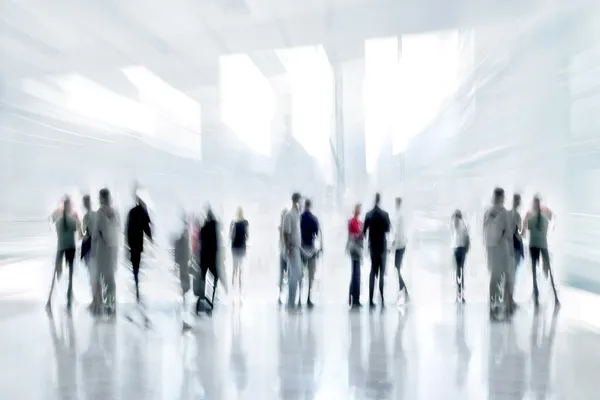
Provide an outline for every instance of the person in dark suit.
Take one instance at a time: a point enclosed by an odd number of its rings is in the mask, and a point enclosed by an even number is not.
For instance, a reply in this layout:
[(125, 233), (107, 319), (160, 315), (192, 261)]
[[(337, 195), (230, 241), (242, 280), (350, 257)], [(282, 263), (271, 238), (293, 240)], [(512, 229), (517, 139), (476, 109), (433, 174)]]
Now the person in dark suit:
[(151, 221), (145, 203), (136, 195), (136, 204), (129, 212), (126, 225), (126, 241), (129, 248), (130, 261), (131, 261), (135, 284), (136, 292), (136, 299), (139, 303), (140, 298), (139, 285), (139, 272), (141, 261), (141, 256), (143, 252), (144, 234), (152, 241), (152, 236)]
[(378, 192), (375, 196), (375, 206), (366, 215), (363, 228), (363, 236), (368, 238), (371, 261), (371, 267), (369, 283), (369, 298), (370, 306), (374, 307), (373, 297), (374, 293), (374, 286), (376, 277), (379, 276), (379, 286), (381, 298), (381, 305), (384, 306), (384, 299), (383, 295), (385, 270), (387, 249), (387, 235), (390, 231), (390, 221), (389, 214), (380, 207), (381, 196)]

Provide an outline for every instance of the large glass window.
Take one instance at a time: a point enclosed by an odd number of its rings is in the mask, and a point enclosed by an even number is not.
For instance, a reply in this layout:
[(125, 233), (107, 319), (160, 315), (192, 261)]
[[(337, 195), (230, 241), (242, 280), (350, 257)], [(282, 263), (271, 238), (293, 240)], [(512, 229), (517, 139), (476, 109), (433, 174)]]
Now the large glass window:
[(223, 122), (246, 144), (255, 151), (261, 154), (271, 155), (271, 125), (275, 114), (276, 100), (272, 87), (268, 81), (247, 54), (234, 54), (220, 57), (220, 74), (221, 108)]
[(334, 123), (334, 88), (333, 71), (323, 46), (315, 46), (301, 47), (277, 50), (276, 53), (286, 70), (290, 84), (292, 99), (292, 134), (311, 156), (315, 157), (324, 172), (331, 170), (330, 146), (329, 142), (333, 131)]

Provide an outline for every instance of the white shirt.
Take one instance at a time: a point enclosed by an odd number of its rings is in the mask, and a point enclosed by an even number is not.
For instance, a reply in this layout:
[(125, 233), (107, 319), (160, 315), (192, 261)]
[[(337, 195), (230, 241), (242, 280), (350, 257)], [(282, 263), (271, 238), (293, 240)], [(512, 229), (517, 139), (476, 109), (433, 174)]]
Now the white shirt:
[(467, 245), (468, 237), (468, 230), (466, 224), (463, 220), (460, 220), (457, 227), (454, 221), (451, 222), (451, 242), (452, 248), (464, 247)]
[(402, 213), (398, 213), (396, 216), (394, 230), (394, 249), (402, 249), (406, 247), (408, 239), (407, 240), (405, 221), (404, 217)]

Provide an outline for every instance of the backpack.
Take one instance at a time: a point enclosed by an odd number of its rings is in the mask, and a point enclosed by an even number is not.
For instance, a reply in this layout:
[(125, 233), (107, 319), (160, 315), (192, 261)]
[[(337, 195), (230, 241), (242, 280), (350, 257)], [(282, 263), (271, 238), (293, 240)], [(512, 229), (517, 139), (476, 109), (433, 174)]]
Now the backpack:
[(505, 221), (502, 219), (506, 216), (502, 212), (498, 212), (494, 210), (489, 210), (484, 219), (484, 235), (486, 246), (490, 247), (495, 246), (499, 244), (504, 234), (505, 226)]

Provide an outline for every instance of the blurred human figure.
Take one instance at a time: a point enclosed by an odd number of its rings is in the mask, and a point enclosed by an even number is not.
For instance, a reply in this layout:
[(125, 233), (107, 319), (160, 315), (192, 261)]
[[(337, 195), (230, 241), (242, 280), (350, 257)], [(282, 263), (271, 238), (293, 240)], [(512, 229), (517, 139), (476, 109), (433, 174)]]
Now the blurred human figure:
[(283, 221), (283, 227), (282, 229), (286, 252), (286, 257), (288, 273), (288, 308), (292, 309), (296, 307), (296, 296), (301, 276), (301, 259), (300, 250), (301, 242), (300, 219), (300, 207), (301, 195), (295, 192), (292, 196), (292, 207), (286, 214)]
[(360, 302), (361, 270), (361, 266), (363, 251), (363, 224), (360, 220), (361, 208), (361, 204), (355, 204), (353, 216), (348, 223), (348, 232), (347, 251), (351, 260), (351, 277), (349, 293), (349, 305), (354, 308), (357, 308), (362, 306)]
[(371, 307), (376, 306), (373, 301), (375, 280), (379, 275), (379, 288), (381, 299), (381, 306), (383, 307), (385, 303), (384, 298), (384, 289), (385, 271), (387, 251), (387, 235), (390, 231), (391, 224), (389, 214), (380, 207), (381, 197), (378, 192), (375, 196), (375, 206), (366, 215), (363, 228), (363, 236), (368, 236), (371, 261), (371, 268), (369, 280), (369, 302)]
[(514, 287), (517, 270), (524, 256), (524, 249), (521, 232), (522, 222), (521, 216), (519, 210), (521, 203), (521, 198), (520, 194), (516, 193), (513, 195), (512, 208), (510, 211), (510, 220), (512, 232), (512, 246), (509, 245), (509, 249), (512, 251), (514, 258), (514, 271), (512, 271), (513, 278), (512, 283), (512, 287), (507, 287), (507, 293), (511, 300), (512, 308), (511, 312), (515, 310), (517, 306), (514, 300)]
[(464, 290), (464, 267), (468, 251), (470, 247), (470, 239), (468, 229), (460, 210), (456, 210), (452, 217), (451, 231), (452, 245), (453, 248), (456, 267), (457, 302), (465, 303)]
[(394, 264), (398, 274), (399, 290), (399, 297), (403, 294), (405, 303), (410, 301), (410, 298), (407, 287), (401, 273), (401, 269), (406, 247), (408, 241), (406, 232), (405, 219), (402, 210), (402, 198), (397, 197), (395, 201), (396, 213), (394, 231), (394, 239), (392, 244), (392, 248), (394, 251)]
[(287, 209), (283, 209), (281, 213), (280, 222), (278, 229), (279, 237), (279, 286), (278, 303), (280, 304), (282, 303), (281, 298), (282, 291), (283, 289), (284, 277), (287, 271), (287, 262), (286, 249), (285, 242), (283, 236), (283, 224), (285, 216), (287, 213)]
[(174, 260), (179, 272), (180, 284), (182, 292), (182, 296), (185, 303), (185, 295), (190, 289), (190, 276), (188, 266), (189, 263), (191, 250), (190, 245), (190, 229), (187, 215), (183, 212), (181, 216), (181, 222), (182, 222), (180, 230), (175, 238), (174, 245)]
[(232, 288), (234, 288), (237, 280), (238, 286), (238, 294), (241, 302), (242, 296), (242, 266), (246, 256), (247, 245), (247, 241), (249, 237), (249, 223), (244, 217), (242, 208), (238, 207), (235, 220), (231, 223), (230, 231), (232, 258), (232, 263), (233, 267), (232, 276)]
[[(310, 199), (306, 199), (304, 210), (300, 217), (301, 243), (301, 253), (303, 265), (308, 271), (308, 287), (307, 306), (311, 307), (314, 305), (312, 301), (312, 292), (316, 269), (317, 260), (318, 256), (318, 252), (322, 250), (322, 235), (318, 219), (312, 212), (312, 203)], [(299, 304), (301, 303), (302, 295), (302, 283), (303, 273), (302, 271), (299, 286)], [(318, 236), (321, 243), (319, 251), (315, 245), (315, 241)]]
[(541, 202), (540, 198), (536, 196), (533, 201), (533, 209), (527, 219), (527, 223), (529, 238), (529, 247), (532, 266), (532, 271), (534, 298), (534, 303), (537, 308), (539, 305), (539, 293), (537, 281), (537, 267), (541, 255), (544, 274), (547, 276), (550, 275), (552, 287), (555, 299), (556, 307), (560, 306), (550, 265), (547, 236), (550, 220), (543, 211), (541, 207)]
[[(500, 286), (503, 275), (506, 283), (504, 287), (512, 287), (512, 264), (514, 260), (510, 253), (509, 246), (512, 247), (512, 235), (511, 224), (509, 214), (504, 206), (505, 194), (503, 188), (496, 188), (493, 193), (492, 205), (486, 212), (484, 216), (484, 226), (483, 228), (487, 253), (487, 260), (488, 268), (491, 274), (489, 287), (490, 303), (490, 316), (495, 318), (497, 316), (496, 299), (497, 288)], [(508, 309), (512, 308), (511, 299), (507, 295), (504, 299), (508, 304)]]
[(82, 201), (85, 211), (82, 221), (82, 225), (83, 237), (81, 247), (81, 258), (85, 264), (87, 266), (90, 280), (90, 286), (92, 294), (92, 302), (90, 306), (92, 309), (96, 307), (97, 301), (96, 291), (94, 290), (97, 277), (96, 268), (91, 258), (91, 254), (92, 234), (95, 217), (95, 213), (92, 209), (91, 199), (89, 195), (84, 195)]
[[(174, 261), (179, 273), (179, 279), (182, 297), (182, 301), (184, 312), (186, 307), (186, 294), (191, 288), (189, 264), (191, 251), (190, 242), (190, 229), (188, 216), (182, 211), (181, 218), (181, 225), (180, 230), (175, 237), (174, 244)], [(191, 330), (191, 325), (185, 320), (185, 316), (182, 315), (182, 327), (183, 331)]]
[(69, 270), (67, 297), (67, 306), (69, 310), (72, 305), (73, 279), (73, 274), (74, 260), (76, 249), (76, 240), (75, 236), (77, 232), (81, 238), (82, 234), (81, 229), (81, 224), (77, 216), (72, 214), (72, 207), (71, 200), (65, 196), (62, 209), (62, 214), (56, 219), (55, 223), (57, 235), (57, 249), (54, 272), (46, 307), (47, 311), (51, 311), (51, 300), (55, 284), (62, 274), (63, 258), (66, 262)]
[[(213, 277), (213, 290), (209, 304), (212, 310), (214, 304), (214, 300), (217, 288), (217, 284), (219, 279), (219, 251), (220, 247), (219, 232), (219, 226), (213, 211), (209, 208), (206, 214), (205, 220), (200, 230), (199, 238), (200, 244), (200, 259), (201, 279), (205, 285), (207, 273), (210, 271)], [(202, 308), (202, 301), (207, 299), (205, 291), (198, 299), (196, 307), (197, 314)]]
[(152, 242), (152, 236), (151, 221), (145, 204), (137, 194), (135, 198), (136, 205), (129, 211), (126, 224), (126, 240), (129, 250), (129, 256), (132, 267), (136, 292), (136, 300), (140, 302), (139, 279), (139, 273), (141, 261), (141, 257), (144, 250), (144, 240), (145, 234)]
[(106, 311), (110, 314), (114, 314), (116, 310), (116, 290), (115, 275), (118, 263), (119, 236), (120, 234), (120, 219), (119, 215), (112, 205), (112, 198), (109, 190), (105, 188), (100, 190), (99, 195), (99, 202), (100, 206), (96, 213), (96, 217), (92, 234), (92, 245), (91, 250), (97, 270), (98, 277), (96, 290), (98, 298), (99, 308), (97, 312)]

